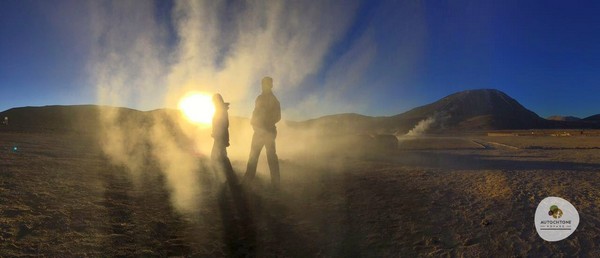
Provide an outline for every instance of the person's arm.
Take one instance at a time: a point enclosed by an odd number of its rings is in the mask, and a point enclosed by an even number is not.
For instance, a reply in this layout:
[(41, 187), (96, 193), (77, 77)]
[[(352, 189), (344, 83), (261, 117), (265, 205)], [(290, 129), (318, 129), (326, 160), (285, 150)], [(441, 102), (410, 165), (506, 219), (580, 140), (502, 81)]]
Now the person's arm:
[(224, 124), (223, 129), (224, 136), (223, 136), (225, 144), (226, 147), (230, 146), (229, 140), (230, 142), (229, 135), (229, 130), (228, 132), (229, 126), (229, 119), (228, 112), (225, 112)]
[(254, 126), (258, 126), (259, 123), (258, 118), (257, 110), (259, 110), (260, 106), (261, 104), (262, 106), (262, 102), (260, 96), (260, 95), (256, 98), (255, 103), (255, 107), (252, 114), (251, 121), (251, 125)]
[(275, 118), (275, 122), (274, 124), (280, 121), (281, 119), (281, 110), (280, 103), (279, 101), (275, 99), (276, 101), (276, 107)]

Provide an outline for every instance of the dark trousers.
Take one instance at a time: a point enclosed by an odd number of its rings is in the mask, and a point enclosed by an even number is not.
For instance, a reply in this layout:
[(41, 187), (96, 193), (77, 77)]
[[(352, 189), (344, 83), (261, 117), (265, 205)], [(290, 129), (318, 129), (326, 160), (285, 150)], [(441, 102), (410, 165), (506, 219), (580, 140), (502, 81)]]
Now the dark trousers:
[(225, 157), (226, 159), (227, 155), (226, 147), (225, 143), (224, 143), (220, 141), (214, 141), (213, 146), (211, 153), (211, 160), (215, 161), (220, 160)]
[(279, 186), (280, 178), (279, 164), (278, 157), (276, 153), (276, 145), (275, 143), (276, 133), (264, 132), (255, 132), (252, 139), (251, 148), (245, 176), (244, 177), (245, 181), (251, 181), (255, 176), (257, 167), (258, 159), (264, 145), (267, 153), (267, 158), (271, 175), (271, 181), (274, 186)]
[(216, 173), (221, 173), (225, 174), (228, 183), (231, 184), (237, 185), (238, 182), (229, 159), (227, 156), (226, 146), (225, 142), (215, 141), (211, 153), (211, 158), (214, 169)]

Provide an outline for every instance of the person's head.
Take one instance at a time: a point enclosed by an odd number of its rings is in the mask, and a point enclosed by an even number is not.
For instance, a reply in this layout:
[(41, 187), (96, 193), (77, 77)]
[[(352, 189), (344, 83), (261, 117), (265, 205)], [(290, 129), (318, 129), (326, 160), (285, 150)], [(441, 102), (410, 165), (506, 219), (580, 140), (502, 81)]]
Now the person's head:
[(221, 95), (217, 93), (218, 94), (214, 94), (212, 100), (215, 107), (217, 109), (224, 107), (228, 107), (229, 103), (225, 103)]
[(263, 78), (261, 82), (262, 86), (262, 91), (265, 92), (270, 92), (272, 90), (273, 86), (273, 79), (270, 77), (267, 76)]

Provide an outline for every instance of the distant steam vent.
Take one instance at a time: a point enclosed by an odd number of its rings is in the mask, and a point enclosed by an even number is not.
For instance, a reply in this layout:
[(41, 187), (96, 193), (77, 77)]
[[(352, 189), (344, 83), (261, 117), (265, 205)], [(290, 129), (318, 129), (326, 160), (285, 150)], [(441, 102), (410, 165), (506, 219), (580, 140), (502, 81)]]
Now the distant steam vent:
[(433, 117), (429, 117), (425, 119), (420, 121), (416, 126), (407, 133), (406, 132), (405, 136), (419, 136), (425, 133), (430, 126), (434, 123), (435, 123), (435, 118)]

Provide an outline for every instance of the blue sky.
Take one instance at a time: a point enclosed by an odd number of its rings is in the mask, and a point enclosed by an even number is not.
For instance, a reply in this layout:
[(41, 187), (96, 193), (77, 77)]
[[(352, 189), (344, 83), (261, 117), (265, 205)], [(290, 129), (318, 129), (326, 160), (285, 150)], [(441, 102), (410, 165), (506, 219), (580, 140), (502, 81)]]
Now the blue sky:
[[(246, 71), (280, 75), (282, 84), (276, 91), (290, 119), (304, 119), (332, 113), (351, 112), (378, 116), (395, 115), (461, 90), (484, 88), (494, 88), (505, 92), (533, 111), (544, 117), (557, 114), (583, 117), (600, 113), (600, 5), (597, 1), (350, 1), (332, 2), (311, 10), (311, 0), (305, 3), (281, 4), (272, 20), (269, 12), (253, 11), (251, 5), (240, 1), (226, 1), (218, 5), (204, 4), (201, 8), (216, 8), (217, 17), (199, 23), (213, 21), (218, 24), (211, 27), (196, 25), (191, 29), (172, 12), (180, 3), (157, 1), (144, 8), (138, 7), (139, 1), (115, 9), (110, 2), (60, 1), (8, 1), (0, 2), (0, 110), (21, 106), (85, 104), (105, 104), (98, 95), (98, 74), (112, 78), (111, 72), (105, 69), (99, 74), (97, 67), (113, 67), (101, 53), (130, 54), (129, 38), (145, 37), (153, 41), (151, 52), (158, 61), (151, 73), (158, 78), (173, 78), (177, 67), (184, 67), (190, 57), (195, 63), (187, 70), (204, 69), (198, 54), (209, 53), (195, 49), (197, 54), (184, 59), (186, 37), (191, 32), (200, 30), (202, 35), (213, 33), (217, 48), (209, 71), (228, 70), (220, 77), (235, 76)], [(120, 99), (116, 104), (145, 110), (173, 105), (161, 99), (168, 92), (180, 91), (170, 86), (164, 89), (162, 79), (156, 79), (155, 90), (131, 89), (125, 84), (111, 89), (130, 97)], [(276, 39), (257, 52), (257, 59), (263, 57), (270, 62), (243, 70), (237, 65), (247, 51), (242, 47), (248, 39), (265, 42), (264, 38), (250, 36), (264, 31), (271, 21), (285, 24), (273, 29)], [(257, 92), (258, 75), (249, 75), (243, 82), (220, 78), (215, 81), (249, 85), (243, 94), (228, 93), (227, 85), (212, 86), (207, 91), (225, 91), (234, 103), (233, 114), (247, 115)], [(107, 33), (113, 33), (125, 43), (100, 44), (98, 39)], [(113, 14), (127, 8), (139, 12), (149, 12), (138, 19), (127, 19), (127, 13)], [(148, 67), (124, 70), (126, 78), (135, 78)], [(194, 19), (193, 13), (184, 13), (188, 22)], [(114, 30), (115, 26), (126, 27), (120, 32)], [(231, 17), (259, 17), (251, 20)], [(301, 20), (306, 10), (309, 20)], [(137, 100), (151, 94), (145, 102)], [(192, 76), (196, 82), (206, 80)]]

